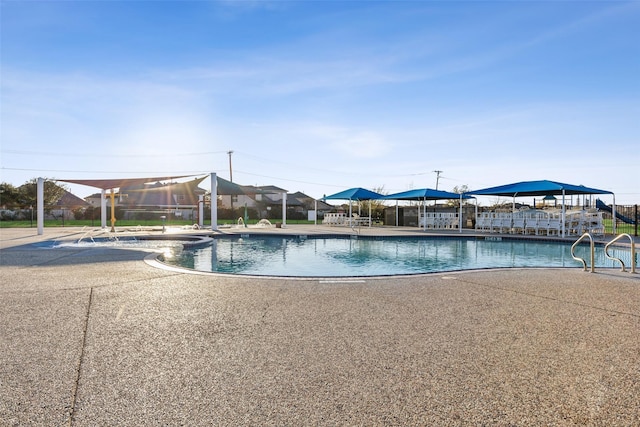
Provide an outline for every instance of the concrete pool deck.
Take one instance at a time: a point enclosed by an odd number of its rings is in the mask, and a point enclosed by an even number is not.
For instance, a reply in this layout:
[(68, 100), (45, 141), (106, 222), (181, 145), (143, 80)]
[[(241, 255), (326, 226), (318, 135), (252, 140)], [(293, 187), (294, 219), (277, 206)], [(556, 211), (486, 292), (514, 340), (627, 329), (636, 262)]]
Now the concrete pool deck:
[[(46, 228), (42, 237), (33, 229), (0, 229), (0, 426), (187, 425), (191, 426), (284, 425), (442, 425), (558, 426), (581, 425), (633, 426), (640, 424), (640, 276), (611, 269), (583, 272), (578, 262), (575, 269), (507, 269), (346, 280), (253, 278), (203, 274), (187, 274), (153, 267), (144, 262), (146, 251), (90, 247), (43, 249), (32, 244), (48, 240), (77, 240), (86, 231), (72, 228)], [(336, 227), (293, 226), (268, 232), (332, 233), (352, 232)], [(361, 233), (406, 234), (417, 230), (376, 228)]]

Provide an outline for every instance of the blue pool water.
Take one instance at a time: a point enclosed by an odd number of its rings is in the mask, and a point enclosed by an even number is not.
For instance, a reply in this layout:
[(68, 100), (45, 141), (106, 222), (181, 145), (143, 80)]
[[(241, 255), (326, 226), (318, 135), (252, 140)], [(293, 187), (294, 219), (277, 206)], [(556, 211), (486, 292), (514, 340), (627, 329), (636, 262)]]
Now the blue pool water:
[[(217, 238), (208, 246), (189, 249), (174, 250), (172, 254), (163, 258), (165, 263), (201, 271), (250, 275), (297, 277), (351, 277), (414, 274), (474, 269), (521, 267), (565, 267), (582, 268), (582, 264), (571, 257), (570, 244), (558, 242), (545, 242), (526, 240), (498, 240), (462, 238), (336, 238), (250, 235), (252, 236)], [(620, 267), (604, 256), (604, 250), (600, 246), (596, 251), (596, 267)], [(610, 249), (610, 254), (623, 259), (628, 267), (630, 258), (629, 251)], [(576, 255), (589, 259), (588, 246), (576, 247)]]

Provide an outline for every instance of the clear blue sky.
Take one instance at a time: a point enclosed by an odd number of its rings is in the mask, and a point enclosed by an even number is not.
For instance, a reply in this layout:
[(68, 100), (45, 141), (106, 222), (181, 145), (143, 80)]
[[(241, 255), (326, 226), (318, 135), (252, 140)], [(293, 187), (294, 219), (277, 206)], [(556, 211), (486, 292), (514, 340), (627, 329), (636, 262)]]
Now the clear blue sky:
[[(1, 181), (19, 185), (36, 176), (63, 179), (117, 178), (214, 172), (229, 179), (228, 151), (232, 150), (233, 182), (249, 185), (275, 185), (319, 198), (354, 186), (393, 192), (436, 186), (436, 169), (441, 171), (438, 189), (449, 190), (464, 185), (476, 189), (519, 181), (547, 179), (615, 191), (617, 203), (640, 203), (640, 2), (594, 1), (471, 1), (28, 1), (1, 1)], [(97, 190), (72, 185), (72, 192), (83, 197)]]

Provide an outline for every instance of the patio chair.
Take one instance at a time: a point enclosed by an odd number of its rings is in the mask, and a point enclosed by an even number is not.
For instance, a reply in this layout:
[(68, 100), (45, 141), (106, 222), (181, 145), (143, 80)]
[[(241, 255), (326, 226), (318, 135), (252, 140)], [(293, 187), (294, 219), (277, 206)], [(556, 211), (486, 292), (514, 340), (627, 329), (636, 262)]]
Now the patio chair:
[(526, 219), (525, 223), (524, 234), (533, 234), (538, 235), (541, 229), (547, 229), (548, 219), (545, 214), (541, 212), (537, 212), (529, 215)]
[(495, 231), (501, 233), (506, 233), (510, 231), (512, 226), (512, 221), (511, 214), (505, 213), (500, 213), (497, 217), (495, 222), (492, 222), (491, 232)]
[(450, 213), (449, 215), (448, 222), (448, 228), (453, 229), (457, 229), (459, 226), (459, 219), (458, 214), (454, 213)]
[(515, 234), (525, 233), (525, 214), (522, 212), (518, 212), (513, 215), (512, 232)]
[(584, 232), (585, 226), (582, 215), (582, 212), (569, 212), (565, 214), (565, 230), (568, 235), (575, 235), (579, 236)]
[(476, 223), (476, 230), (483, 231), (489, 231), (491, 227), (491, 214), (488, 212), (481, 212), (477, 218)]
[(421, 217), (421, 225), (426, 229), (434, 229), (435, 227), (435, 215), (433, 212), (429, 212), (425, 214), (427, 215)]
[(562, 228), (562, 222), (560, 214), (554, 213), (549, 216), (546, 229), (546, 234), (549, 236), (553, 235), (558, 236), (561, 234)]
[(585, 217), (587, 231), (595, 235), (604, 235), (604, 225), (603, 221), (602, 212), (588, 212)]

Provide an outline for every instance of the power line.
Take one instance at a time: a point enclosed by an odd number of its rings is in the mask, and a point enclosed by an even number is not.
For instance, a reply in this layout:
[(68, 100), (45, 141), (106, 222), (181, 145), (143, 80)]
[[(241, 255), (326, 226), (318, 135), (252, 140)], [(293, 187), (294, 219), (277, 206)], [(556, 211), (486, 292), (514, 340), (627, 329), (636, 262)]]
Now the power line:
[(288, 182), (291, 182), (303, 184), (323, 186), (340, 188), (344, 188), (347, 186), (341, 185), (329, 184), (314, 182), (299, 180), (295, 180), (286, 178), (282, 178), (265, 175), (257, 174), (236, 170), (236, 172), (239, 172), (245, 175), (264, 178)]
[(177, 157), (184, 157), (199, 156), (217, 154), (224, 154), (226, 151), (211, 151), (187, 153), (181, 152), (174, 152), (163, 154), (146, 153), (144, 154), (120, 154), (98, 153), (76, 153), (54, 152), (43, 152), (23, 150), (0, 150), (2, 154), (37, 156), (68, 157), (88, 157), (111, 158), (136, 158), (140, 157), (149, 158), (157, 158), (168, 157), (172, 158)]

